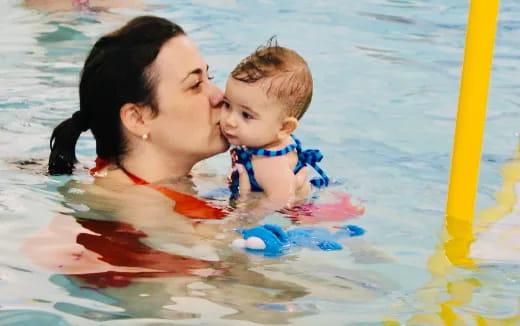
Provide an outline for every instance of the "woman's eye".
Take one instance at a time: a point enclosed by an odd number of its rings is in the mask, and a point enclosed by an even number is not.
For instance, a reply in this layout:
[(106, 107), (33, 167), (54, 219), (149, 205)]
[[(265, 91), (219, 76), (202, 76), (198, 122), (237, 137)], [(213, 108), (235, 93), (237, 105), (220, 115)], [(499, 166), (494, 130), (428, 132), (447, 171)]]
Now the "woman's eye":
[(253, 118), (250, 114), (246, 112), (242, 112), (242, 115), (244, 119), (249, 119)]
[(203, 81), (201, 80), (198, 81), (192, 86), (189, 88), (195, 90), (199, 88)]
[(223, 101), (222, 104), (225, 109), (229, 109), (230, 107), (230, 106), (229, 102), (225, 101)]
[(216, 77), (213, 76), (208, 76), (208, 80), (212, 80)]

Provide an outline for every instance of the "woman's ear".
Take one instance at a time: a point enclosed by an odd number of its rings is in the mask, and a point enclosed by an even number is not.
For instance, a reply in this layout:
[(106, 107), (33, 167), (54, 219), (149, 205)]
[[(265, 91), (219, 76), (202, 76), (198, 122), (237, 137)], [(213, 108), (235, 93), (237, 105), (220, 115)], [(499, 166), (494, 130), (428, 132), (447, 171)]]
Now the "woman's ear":
[(286, 117), (282, 122), (282, 126), (278, 133), (279, 140), (287, 137), (291, 135), (298, 126), (298, 121), (296, 118), (292, 117)]
[(150, 120), (151, 110), (147, 107), (135, 104), (136, 103), (126, 103), (121, 107), (120, 112), (120, 118), (123, 125), (128, 132), (138, 137), (139, 137), (150, 132), (148, 125), (148, 121)]

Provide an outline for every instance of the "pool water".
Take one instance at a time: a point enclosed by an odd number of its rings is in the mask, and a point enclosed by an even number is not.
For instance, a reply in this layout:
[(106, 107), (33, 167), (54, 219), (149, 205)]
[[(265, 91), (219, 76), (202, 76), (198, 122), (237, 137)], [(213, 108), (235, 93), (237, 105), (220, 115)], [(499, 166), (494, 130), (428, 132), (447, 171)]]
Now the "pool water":
[[(472, 269), (431, 262), (442, 261), (444, 213), (468, 8), (467, 0), (265, 1), (221, 0), (174, 1), (146, 0), (144, 10), (120, 9), (94, 13), (76, 12), (47, 13), (23, 7), (19, 1), (5, 0), (0, 12), (0, 175), (0, 325), (368, 325), (429, 324), (496, 325), (520, 323), (520, 254), (506, 261), (488, 257)], [(78, 78), (85, 56), (95, 40), (135, 16), (144, 14), (160, 15), (181, 24), (200, 47), (219, 86), (223, 87), (228, 74), (237, 62), (275, 34), (280, 44), (296, 49), (309, 62), (315, 82), (314, 99), (297, 132), (304, 145), (320, 148), (326, 157), (321, 165), (335, 181), (330, 191), (347, 193), (366, 209), (364, 215), (344, 222), (362, 226), (367, 232), (364, 236), (343, 241), (344, 250), (329, 252), (301, 249), (277, 259), (233, 253), (225, 262), (230, 273), (214, 277), (174, 274), (155, 277), (145, 273), (127, 279), (116, 273), (71, 276), (52, 271), (21, 251), (28, 238), (49, 228), (58, 213), (70, 217), (58, 223), (69, 223), (74, 216), (87, 225), (90, 215), (103, 214), (70, 201), (62, 187), (73, 179), (84, 184), (92, 181), (84, 169), (73, 177), (51, 177), (44, 174), (52, 127), (78, 109)], [(520, 120), (520, 2), (504, 1), (500, 7), (477, 203), (477, 211), (495, 205), (494, 195), (504, 182), (500, 170), (517, 151)], [(172, 230), (159, 230), (144, 241), (147, 247), (182, 255)], [(84, 133), (78, 144), (78, 155), (83, 165), (91, 166), (96, 154), (92, 136)], [(209, 160), (199, 169), (221, 176), (228, 172), (228, 155), (221, 155)], [(264, 219), (290, 227), (290, 223), (278, 213)], [(226, 186), (220, 177), (207, 190)]]

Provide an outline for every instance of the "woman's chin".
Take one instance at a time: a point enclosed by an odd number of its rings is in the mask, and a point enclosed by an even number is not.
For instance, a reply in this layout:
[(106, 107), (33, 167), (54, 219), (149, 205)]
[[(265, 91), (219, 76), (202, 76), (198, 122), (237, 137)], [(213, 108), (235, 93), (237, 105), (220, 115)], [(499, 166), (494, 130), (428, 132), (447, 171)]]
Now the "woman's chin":
[(220, 153), (224, 152), (228, 150), (230, 146), (230, 142), (223, 136), (225, 135), (220, 134), (220, 141), (221, 141), (220, 145), (220, 149), (218, 153)]
[(230, 144), (226, 139), (222, 148), (222, 151), (220, 152), (224, 152), (228, 150), (231, 144)]

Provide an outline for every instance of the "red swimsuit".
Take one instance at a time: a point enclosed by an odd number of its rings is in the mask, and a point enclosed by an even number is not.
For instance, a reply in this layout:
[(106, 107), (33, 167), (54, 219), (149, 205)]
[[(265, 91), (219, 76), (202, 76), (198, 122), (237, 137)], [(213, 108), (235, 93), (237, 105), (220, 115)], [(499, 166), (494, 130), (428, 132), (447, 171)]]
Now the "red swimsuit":
[[(161, 185), (151, 184), (144, 180), (123, 169), (122, 169), (133, 182), (138, 185), (144, 185), (154, 189), (162, 193), (176, 202), (173, 210), (189, 218), (198, 219), (221, 219), (225, 217), (226, 213), (224, 209), (212, 206), (205, 201), (190, 195), (181, 193)], [(96, 166), (89, 171), (92, 175), (106, 166), (110, 162), (100, 158), (96, 158)]]
[[(134, 278), (146, 278), (165, 277), (177, 275), (200, 275), (211, 276), (220, 275), (227, 270), (220, 263), (183, 256), (155, 249), (143, 243), (141, 239), (146, 238), (147, 234), (127, 223), (116, 221), (106, 221), (77, 218), (76, 222), (84, 228), (93, 232), (82, 232), (77, 235), (76, 242), (86, 249), (99, 255), (99, 260), (116, 267), (129, 267), (129, 271), (118, 271), (110, 270), (99, 272), (97, 268), (92, 268), (96, 271), (70, 275), (74, 277), (99, 288), (112, 287), (125, 287), (131, 284)], [(174, 210), (187, 217), (195, 219), (221, 219), (226, 215), (224, 210), (210, 205), (206, 202), (195, 197), (175, 191), (163, 186), (151, 184), (125, 170), (128, 176), (135, 184), (148, 186), (160, 192), (175, 201)], [(91, 175), (103, 168), (110, 162), (97, 158), (95, 167), (91, 169)], [(81, 253), (73, 255), (72, 260), (78, 260), (82, 258)], [(151, 271), (132, 271), (131, 268), (145, 268)]]
[[(111, 270), (70, 275), (99, 288), (112, 287), (125, 287), (131, 284), (133, 279), (167, 277), (179, 275), (199, 275), (214, 276), (223, 274), (227, 270), (218, 263), (184, 256), (155, 249), (143, 243), (141, 239), (146, 238), (147, 234), (124, 222), (81, 219), (75, 220), (86, 229), (94, 232), (94, 234), (85, 232), (77, 235), (76, 242), (88, 250), (100, 255), (100, 260), (116, 267), (129, 267), (129, 271)], [(150, 271), (131, 271), (132, 268), (141, 268), (150, 269)]]

